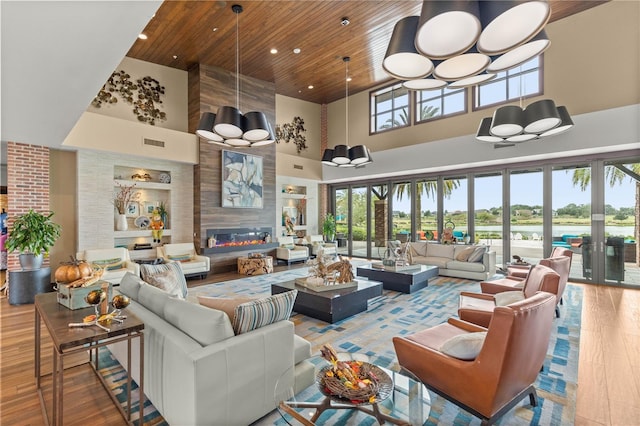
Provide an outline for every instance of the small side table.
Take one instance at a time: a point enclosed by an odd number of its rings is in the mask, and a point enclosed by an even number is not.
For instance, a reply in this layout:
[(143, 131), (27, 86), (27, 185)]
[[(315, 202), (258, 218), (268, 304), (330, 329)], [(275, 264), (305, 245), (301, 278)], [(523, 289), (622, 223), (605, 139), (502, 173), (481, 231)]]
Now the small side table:
[(9, 283), (8, 294), (8, 301), (10, 305), (29, 304), (33, 304), (35, 295), (52, 291), (51, 278), (51, 271), (49, 267), (43, 267), (37, 270), (17, 271), (8, 271), (8, 278)]
[[(143, 333), (144, 323), (133, 314), (125, 310), (127, 318), (121, 325), (115, 322), (110, 325), (110, 331), (106, 331), (96, 326), (71, 328), (67, 324), (82, 322), (84, 317), (95, 312), (93, 307), (71, 310), (57, 303), (57, 293), (37, 294), (35, 300), (35, 369), (36, 387), (39, 397), (45, 423), (59, 426), (63, 425), (63, 412), (64, 356), (89, 350), (89, 363), (123, 417), (126, 421), (131, 422), (131, 407), (132, 403), (131, 392), (132, 385), (131, 368), (131, 347), (133, 339), (138, 338), (140, 351), (139, 367), (140, 371), (139, 396), (139, 425), (144, 426), (144, 338)], [(105, 380), (98, 371), (98, 348), (120, 341), (126, 341), (128, 346), (127, 372), (127, 410), (125, 411)], [(41, 384), (41, 319), (53, 343), (53, 364), (52, 375), (53, 397), (53, 406), (52, 419), (48, 417)]]
[(266, 256), (261, 258), (241, 257), (237, 258), (237, 267), (238, 273), (251, 276), (256, 275), (268, 274), (273, 272), (273, 258), (270, 256)]

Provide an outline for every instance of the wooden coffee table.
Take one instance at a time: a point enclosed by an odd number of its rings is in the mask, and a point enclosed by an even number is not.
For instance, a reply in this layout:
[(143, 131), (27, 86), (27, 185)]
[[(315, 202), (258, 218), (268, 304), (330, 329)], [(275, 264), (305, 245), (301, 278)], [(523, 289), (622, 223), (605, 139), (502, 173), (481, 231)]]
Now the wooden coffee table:
[(383, 286), (381, 282), (355, 279), (359, 283), (356, 287), (327, 291), (317, 292), (295, 283), (295, 281), (288, 281), (271, 285), (271, 294), (277, 294), (296, 289), (298, 292), (294, 305), (293, 310), (298, 313), (330, 323), (336, 322), (356, 314), (367, 310), (368, 304), (368, 299), (382, 295)]
[(357, 275), (382, 282), (384, 289), (407, 293), (412, 293), (428, 286), (428, 280), (439, 275), (439, 267), (430, 265), (415, 265), (415, 269), (410, 269), (398, 271), (393, 271), (382, 269), (374, 268), (370, 265), (357, 267)]

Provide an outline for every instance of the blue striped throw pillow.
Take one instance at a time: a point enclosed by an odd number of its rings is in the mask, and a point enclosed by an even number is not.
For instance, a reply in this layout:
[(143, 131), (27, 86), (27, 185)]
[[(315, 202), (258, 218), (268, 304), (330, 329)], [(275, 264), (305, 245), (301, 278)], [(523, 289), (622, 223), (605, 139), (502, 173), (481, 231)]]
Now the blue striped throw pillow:
[(233, 322), (233, 328), (236, 335), (242, 334), (282, 320), (286, 320), (290, 317), (297, 294), (297, 290), (291, 290), (264, 298), (240, 304), (235, 309), (235, 316)]

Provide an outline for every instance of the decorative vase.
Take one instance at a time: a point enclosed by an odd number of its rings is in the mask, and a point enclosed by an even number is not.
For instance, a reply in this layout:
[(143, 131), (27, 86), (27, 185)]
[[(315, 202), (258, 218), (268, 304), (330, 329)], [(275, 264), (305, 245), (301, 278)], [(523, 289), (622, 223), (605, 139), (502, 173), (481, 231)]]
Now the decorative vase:
[(125, 214), (118, 214), (116, 220), (116, 230), (121, 231), (126, 231), (128, 228), (127, 218)]
[(21, 253), (19, 256), (19, 262), (23, 271), (27, 271), (38, 270), (41, 268), (43, 261), (43, 254), (41, 253), (37, 255), (30, 253)]

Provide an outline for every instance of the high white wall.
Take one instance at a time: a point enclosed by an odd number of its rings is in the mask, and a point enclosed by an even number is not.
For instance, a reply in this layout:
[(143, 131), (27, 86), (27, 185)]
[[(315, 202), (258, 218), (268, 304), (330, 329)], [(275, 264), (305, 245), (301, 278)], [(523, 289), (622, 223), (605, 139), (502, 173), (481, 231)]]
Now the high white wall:
[[(362, 179), (387, 173), (404, 174), (442, 167), (457, 168), (473, 163), (516, 161), (521, 157), (574, 155), (582, 148), (613, 150), (616, 146), (638, 142), (638, 106), (640, 99), (640, 1), (612, 1), (547, 25), (546, 30), (552, 44), (544, 55), (544, 96), (526, 100), (526, 104), (546, 97), (555, 100), (557, 105), (566, 105), (577, 126), (569, 132), (545, 141), (523, 143), (513, 148), (495, 149), (490, 145), (475, 141), (475, 133), (482, 118), (491, 116), (495, 107), (373, 135), (369, 135), (369, 90), (355, 94), (349, 98), (349, 142), (351, 146), (365, 144), (372, 150), (375, 163), (361, 169), (339, 169), (323, 166), (323, 181)], [(345, 102), (341, 100), (328, 105), (328, 141), (343, 141), (345, 128)], [(613, 122), (620, 123), (622, 127), (612, 126)]]
[[(185, 71), (136, 59), (125, 57), (113, 71), (124, 71), (130, 75), (130, 80), (135, 83), (139, 79), (145, 77), (151, 77), (158, 81), (164, 88), (165, 93), (161, 97), (162, 103), (155, 105), (159, 110), (166, 113), (166, 120), (157, 120), (154, 126), (185, 132), (188, 132), (188, 73)], [(87, 111), (131, 121), (138, 123), (138, 118), (133, 112), (133, 105), (123, 101), (121, 97), (115, 95), (119, 101), (113, 104), (103, 103), (99, 109), (89, 104)]]

